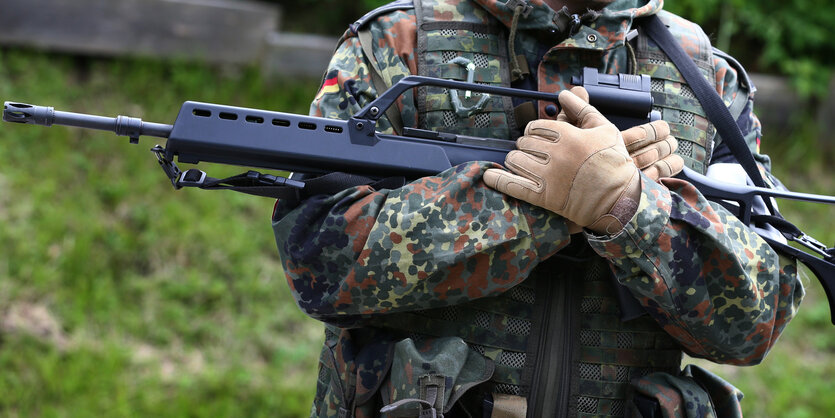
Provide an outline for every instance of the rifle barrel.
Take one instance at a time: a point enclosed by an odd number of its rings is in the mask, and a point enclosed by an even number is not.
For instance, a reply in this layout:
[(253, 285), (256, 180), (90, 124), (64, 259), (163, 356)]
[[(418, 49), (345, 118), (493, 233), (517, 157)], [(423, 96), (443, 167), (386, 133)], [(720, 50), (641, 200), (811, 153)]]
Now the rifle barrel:
[(140, 119), (121, 115), (114, 118), (78, 113), (62, 111), (57, 111), (52, 107), (10, 102), (4, 102), (3, 120), (9, 122), (40, 125), (45, 126), (59, 125), (93, 129), (112, 132), (118, 135), (134, 138), (141, 136), (151, 136), (167, 138), (173, 129), (172, 125), (148, 122), (144, 122)]

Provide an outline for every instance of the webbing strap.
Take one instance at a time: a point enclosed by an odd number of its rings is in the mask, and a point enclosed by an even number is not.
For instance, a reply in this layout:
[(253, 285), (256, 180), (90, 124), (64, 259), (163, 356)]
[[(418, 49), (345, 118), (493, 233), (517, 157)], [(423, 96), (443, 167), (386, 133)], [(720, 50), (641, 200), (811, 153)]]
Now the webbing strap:
[(280, 199), (290, 199), (297, 200), (316, 195), (331, 195), (352, 187), (363, 185), (368, 185), (376, 190), (402, 187), (405, 183), (405, 177), (391, 177), (376, 181), (367, 177), (339, 172), (330, 173), (301, 182), (252, 171), (234, 176), (221, 179), (206, 176), (204, 172), (196, 169), (190, 169), (185, 172), (175, 184), (176, 187), (195, 187), (207, 190), (229, 190), (259, 196)]
[[(670, 32), (657, 15), (653, 15), (644, 20), (643, 27), (647, 34), (671, 60), (680, 72), (692, 90), (704, 109), (708, 117), (736, 159), (757, 187), (770, 188), (765, 182), (737, 124), (714, 87), (707, 82), (691, 58), (674, 38)], [(771, 214), (777, 214), (769, 198), (764, 200)]]
[[(373, 38), (370, 29), (366, 28), (358, 31), (358, 38), (367, 62), (371, 65), (370, 72), (371, 78), (378, 96), (387, 90), (389, 86), (387, 86), (383, 78), (379, 65), (373, 52)], [(384, 111), (396, 135), (402, 134), (404, 126), (399, 110), (395, 104)]]

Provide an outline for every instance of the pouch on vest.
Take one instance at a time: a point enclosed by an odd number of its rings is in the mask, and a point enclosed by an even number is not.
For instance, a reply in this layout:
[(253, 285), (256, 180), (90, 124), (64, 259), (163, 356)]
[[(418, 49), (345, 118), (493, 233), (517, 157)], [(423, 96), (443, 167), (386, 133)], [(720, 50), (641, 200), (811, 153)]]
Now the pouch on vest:
[(635, 380), (631, 384), (631, 416), (647, 418), (676, 417), (686, 418), (717, 417), (742, 417), (740, 402), (743, 397), (742, 392), (720, 377), (698, 366), (688, 364), (678, 377), (667, 373), (653, 373)]
[(317, 387), (311, 416), (347, 418), (351, 417), (374, 416), (377, 408), (376, 397), (382, 382), (391, 365), (394, 349), (394, 341), (386, 335), (377, 335), (373, 342), (366, 344), (356, 342), (351, 330), (341, 329), (327, 324), (325, 334), (325, 343), (322, 350)]
[(444, 338), (429, 338), (416, 342), (409, 338), (402, 340), (395, 345), (392, 364), (389, 373), (380, 390), (384, 406), (380, 412), (389, 417), (441, 417), (451, 409), (464, 393), (477, 385), (486, 381), (493, 375), (494, 363), (473, 349), (457, 336)]

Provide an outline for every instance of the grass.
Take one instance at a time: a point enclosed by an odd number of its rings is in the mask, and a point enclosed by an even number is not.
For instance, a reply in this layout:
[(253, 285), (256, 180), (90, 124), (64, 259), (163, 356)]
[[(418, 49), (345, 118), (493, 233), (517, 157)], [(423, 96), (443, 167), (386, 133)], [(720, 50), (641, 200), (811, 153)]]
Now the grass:
[[(306, 416), (313, 394), (322, 327), (298, 311), (284, 281), (269, 223), (272, 201), (235, 193), (172, 189), (148, 149), (156, 142), (144, 138), (140, 146), (129, 145), (125, 137), (61, 127), (48, 128), (0, 124), (0, 242), (4, 242), (0, 271), (0, 416)], [(13, 50), (0, 50), (0, 97), (73, 111), (106, 115), (124, 114), (171, 124), (183, 99), (304, 113), (319, 80), (263, 80), (257, 71), (210, 68), (201, 65), (133, 60), (82, 59)], [(798, 316), (762, 366), (742, 368), (709, 365), (747, 393), (743, 404), (747, 416), (829, 416), (835, 409), (835, 401), (825, 394), (833, 390), (835, 335), (821, 288), (812, 276), (807, 280), (809, 295)], [(808, 133), (766, 152), (781, 156), (775, 171), (794, 190), (835, 193), (828, 163)], [(781, 205), (786, 216), (826, 243), (835, 243), (832, 208), (786, 202)], [(214, 176), (237, 173), (233, 168), (210, 166)]]
[[(0, 360), (0, 412), (12, 416), (301, 416), (310, 409), (321, 328), (296, 308), (284, 281), (269, 223), (273, 201), (238, 194), (189, 190), (173, 191), (149, 150), (154, 140), (145, 140), (137, 147), (114, 135), (59, 127), (45, 128), (4, 124), (0, 130), (0, 241), (6, 243), (0, 262), (0, 319), (3, 327)], [(255, 70), (225, 70), (184, 63), (167, 64), (147, 61), (77, 60), (60, 56), (6, 50), (0, 53), (0, 97), (79, 112), (107, 115), (126, 114), (157, 122), (172, 123), (182, 101), (187, 99), (305, 113), (317, 80), (264, 81)], [(212, 167), (214, 176), (234, 174), (229, 167)]]

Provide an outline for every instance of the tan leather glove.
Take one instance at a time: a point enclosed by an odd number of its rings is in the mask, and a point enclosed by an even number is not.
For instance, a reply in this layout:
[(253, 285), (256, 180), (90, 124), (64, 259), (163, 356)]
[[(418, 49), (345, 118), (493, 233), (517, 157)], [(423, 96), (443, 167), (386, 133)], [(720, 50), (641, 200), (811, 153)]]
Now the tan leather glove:
[[(660, 178), (671, 177), (679, 173), (684, 165), (683, 159), (674, 153), (677, 149), (677, 139), (670, 135), (670, 129), (668, 123), (660, 120), (637, 126), (621, 132), (628, 152), (638, 167), (643, 173), (657, 182)], [(588, 104), (589, 96), (587, 90), (580, 86), (575, 86), (570, 90)], [(556, 120), (567, 121), (564, 110), (561, 110)]]
[(677, 140), (671, 135), (669, 125), (664, 121), (660, 120), (634, 127), (622, 132), (626, 148), (636, 165), (643, 173), (657, 182), (660, 178), (671, 177), (680, 172), (684, 165), (683, 159), (678, 155), (674, 154), (677, 148)]
[(573, 93), (564, 90), (558, 97), (564, 112), (564, 121), (537, 120), (528, 124), (524, 135), (517, 140), (517, 150), (509, 152), (504, 163), (509, 170), (493, 169), (485, 171), (484, 180), (487, 185), (506, 194), (550, 210), (581, 226), (599, 233), (614, 234), (620, 231), (636, 212), (640, 195), (639, 171), (626, 151), (620, 131), (592, 106)]

